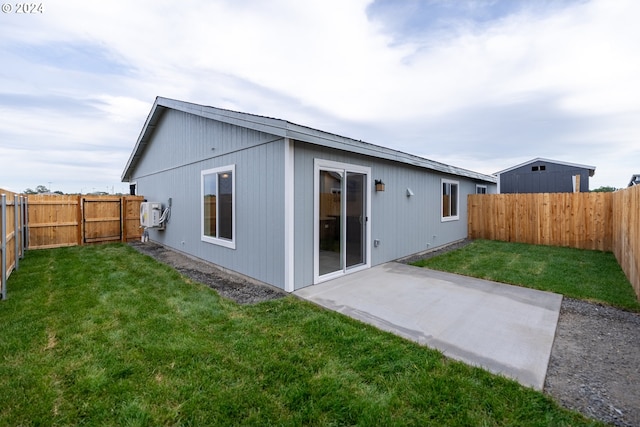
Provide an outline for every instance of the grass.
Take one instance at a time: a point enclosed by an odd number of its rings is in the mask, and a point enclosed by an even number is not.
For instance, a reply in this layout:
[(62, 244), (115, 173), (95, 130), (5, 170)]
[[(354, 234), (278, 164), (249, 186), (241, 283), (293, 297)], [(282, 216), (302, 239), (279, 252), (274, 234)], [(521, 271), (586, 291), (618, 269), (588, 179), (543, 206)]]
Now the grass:
[(9, 280), (7, 301), (0, 301), (0, 361), (0, 387), (3, 403), (0, 407), (0, 425), (121, 425), (125, 426), (166, 425), (317, 425), (477, 425), (566, 426), (599, 425), (575, 413), (560, 408), (551, 398), (508, 379), (448, 359), (434, 351), (292, 297), (244, 307), (219, 297), (213, 290), (185, 278), (173, 270), (121, 244), (108, 245), (29, 251)]
[(630, 283), (611, 252), (607, 252), (494, 241), (477, 240), (462, 248), (430, 259), (418, 261), (414, 265), (500, 282), (513, 284), (546, 291), (556, 292), (568, 297), (609, 305), (635, 312), (640, 312), (640, 304)]

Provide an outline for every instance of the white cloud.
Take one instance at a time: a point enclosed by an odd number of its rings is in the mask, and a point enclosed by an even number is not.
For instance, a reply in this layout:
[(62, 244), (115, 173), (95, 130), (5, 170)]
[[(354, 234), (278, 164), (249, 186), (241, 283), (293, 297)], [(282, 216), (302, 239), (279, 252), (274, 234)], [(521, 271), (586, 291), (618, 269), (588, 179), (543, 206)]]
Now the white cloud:
[[(91, 162), (112, 159), (110, 178), (117, 181), (156, 95), (283, 118), (302, 124), (415, 153), (483, 172), (494, 172), (537, 156), (597, 165), (596, 177), (608, 180), (601, 185), (623, 186), (634, 171), (638, 153), (627, 149), (640, 139), (640, 85), (639, 28), (634, 21), (640, 14), (640, 3), (630, 0), (578, 2), (541, 14), (538, 9), (524, 9), (475, 25), (466, 18), (457, 22), (448, 15), (449, 31), (416, 31), (404, 39), (384, 25), (386, 19), (399, 20), (411, 16), (399, 12), (391, 16), (367, 16), (370, 1), (221, 0), (217, 1), (117, 0), (104, 4), (75, 0), (64, 0), (46, 5), (44, 14), (35, 16), (0, 16), (0, 52), (5, 60), (0, 77), (0, 133), (4, 149), (21, 145), (33, 150), (56, 147), (61, 157), (48, 156), (65, 164), (65, 155)], [(96, 182), (101, 179), (67, 165), (68, 174), (76, 179)], [(12, 173), (19, 187), (30, 177), (19, 170)], [(94, 151), (113, 146), (113, 155)]]

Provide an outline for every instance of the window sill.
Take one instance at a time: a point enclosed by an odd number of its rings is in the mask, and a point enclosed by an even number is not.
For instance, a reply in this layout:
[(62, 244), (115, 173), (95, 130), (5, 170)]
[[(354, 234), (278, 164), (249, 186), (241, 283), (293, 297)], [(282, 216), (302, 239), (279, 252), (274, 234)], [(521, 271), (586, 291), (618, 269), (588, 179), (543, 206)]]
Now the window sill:
[(207, 236), (201, 236), (201, 241), (212, 244), (232, 249), (236, 249), (235, 241), (216, 238), (211, 237)]

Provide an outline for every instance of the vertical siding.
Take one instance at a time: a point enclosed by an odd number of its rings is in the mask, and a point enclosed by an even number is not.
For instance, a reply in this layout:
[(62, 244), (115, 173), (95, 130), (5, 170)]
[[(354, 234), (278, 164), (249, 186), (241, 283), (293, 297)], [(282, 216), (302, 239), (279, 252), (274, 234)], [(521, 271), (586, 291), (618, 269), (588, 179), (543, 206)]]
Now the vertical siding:
[[(168, 109), (158, 124), (151, 141), (131, 178), (137, 182), (138, 192), (150, 201), (159, 201), (166, 205), (172, 199), (171, 217), (165, 231), (150, 230), (151, 239), (173, 248), (278, 287), (284, 287), (284, 139), (274, 136)], [(417, 167), (296, 141), (294, 153), (294, 273), (295, 289), (313, 284), (313, 253), (314, 159), (318, 158), (363, 166), (371, 167), (371, 227), (370, 246), (372, 266), (464, 238), (467, 234), (467, 194), (475, 193), (475, 182), (469, 179), (433, 172)], [(236, 165), (236, 250), (200, 241), (200, 175), (203, 170), (232, 164)], [(440, 216), (441, 178), (453, 179), (459, 181), (459, 221), (442, 222)], [(382, 179), (386, 185), (386, 192), (376, 193), (373, 189), (374, 179)], [(380, 247), (373, 248), (373, 239), (381, 240)], [(413, 191), (414, 196), (406, 197), (407, 187)], [(488, 184), (491, 193), (494, 186)]]
[[(314, 193), (313, 160), (317, 158), (371, 167), (371, 227), (370, 246), (372, 265), (376, 265), (449, 243), (467, 237), (467, 194), (475, 194), (476, 182), (469, 179), (429, 171), (425, 169), (360, 155), (352, 154), (314, 145), (295, 142), (295, 266), (295, 279), (296, 289), (313, 284), (313, 264), (314, 250), (313, 233), (315, 225), (313, 221), (313, 197)], [(440, 213), (441, 181), (442, 177), (459, 181), (459, 220), (442, 223)], [(373, 181), (377, 179), (382, 179), (386, 186), (384, 192), (375, 192)], [(373, 247), (373, 239), (381, 240), (378, 248)], [(495, 192), (495, 184), (487, 184), (489, 191)], [(411, 189), (415, 196), (407, 197), (407, 188)]]
[[(585, 192), (589, 192), (589, 173), (587, 169), (541, 161), (537, 161), (504, 173), (500, 175), (501, 186), (500, 193), (544, 193), (567, 192), (573, 192), (573, 176), (580, 175), (580, 191)], [(545, 171), (532, 171), (532, 167), (542, 165), (546, 167)]]
[(172, 168), (179, 167), (208, 159), (218, 158), (226, 154), (245, 149), (277, 139), (275, 136), (223, 123), (175, 110), (167, 110), (158, 124), (152, 137), (152, 141), (146, 148), (141, 159), (136, 166), (134, 176), (142, 177)]
[(294, 288), (298, 289), (313, 283), (314, 244), (313, 240), (314, 232), (314, 174), (313, 153), (309, 151), (306, 144), (294, 140), (294, 252)]
[[(151, 239), (173, 248), (278, 287), (283, 287), (284, 277), (284, 246), (283, 141), (274, 136), (218, 122), (175, 111), (169, 110), (159, 124), (143, 158), (133, 174), (138, 186), (138, 193), (150, 201), (160, 201), (166, 206), (168, 199), (173, 198), (170, 221), (164, 231), (150, 230)], [(200, 179), (202, 170), (236, 164), (236, 250), (200, 241), (201, 208)]]

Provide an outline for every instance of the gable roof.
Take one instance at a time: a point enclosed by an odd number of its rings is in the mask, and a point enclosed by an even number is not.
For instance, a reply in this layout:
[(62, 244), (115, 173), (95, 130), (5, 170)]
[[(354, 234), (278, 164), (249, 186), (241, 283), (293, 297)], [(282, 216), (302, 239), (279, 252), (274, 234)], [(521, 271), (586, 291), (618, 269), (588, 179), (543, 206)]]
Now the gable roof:
[(584, 169), (586, 169), (589, 171), (589, 176), (592, 177), (595, 173), (596, 166), (585, 165), (566, 162), (549, 159), (543, 158), (536, 158), (531, 160), (515, 166), (506, 169), (498, 172), (494, 173), (494, 175), (499, 175), (519, 168), (536, 162), (541, 162), (550, 163)]
[(228, 110), (160, 97), (157, 97), (147, 118), (130, 157), (121, 176), (122, 182), (130, 181), (132, 174), (146, 147), (151, 139), (152, 135), (164, 112), (168, 109), (179, 111), (214, 120), (278, 136), (346, 151), (399, 162), (440, 172), (474, 179), (492, 183), (497, 183), (496, 177), (479, 173), (449, 165), (399, 151), (303, 126), (279, 119)]

